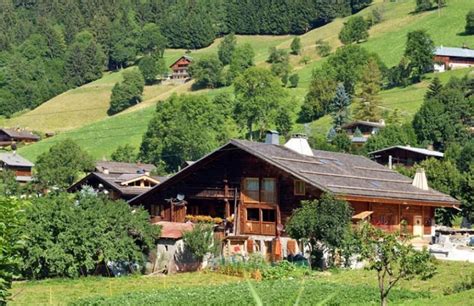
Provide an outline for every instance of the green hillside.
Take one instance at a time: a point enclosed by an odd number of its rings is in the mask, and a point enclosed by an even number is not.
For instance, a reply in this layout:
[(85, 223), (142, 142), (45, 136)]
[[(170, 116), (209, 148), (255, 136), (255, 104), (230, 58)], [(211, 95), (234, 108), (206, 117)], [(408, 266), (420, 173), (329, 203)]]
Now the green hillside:
[[(41, 131), (66, 131), (54, 137), (23, 148), (19, 151), (33, 161), (37, 155), (44, 151), (55, 142), (68, 137), (75, 140), (96, 158), (108, 157), (118, 145), (128, 143), (137, 147), (153, 113), (155, 103), (166, 98), (173, 92), (205, 93), (211, 97), (218, 92), (227, 91), (232, 92), (232, 88), (222, 88), (215, 90), (190, 91), (190, 84), (165, 86), (161, 85), (147, 86), (144, 93), (144, 102), (118, 115), (111, 117), (106, 116), (111, 88), (121, 77), (121, 72), (107, 74), (101, 79), (58, 96), (34, 110), (7, 121), (3, 125), (12, 126), (18, 125)], [(422, 28), (429, 32), (436, 45), (459, 46), (465, 43), (474, 47), (474, 37), (463, 36), (465, 13), (470, 7), (474, 8), (474, 3), (470, 0), (452, 0), (439, 12), (435, 10), (419, 14), (412, 14), (415, 5), (413, 0), (400, 0), (396, 2), (386, 2), (378, 0), (371, 6), (357, 14), (367, 15), (373, 7), (381, 7), (384, 13), (384, 20), (370, 29), (370, 37), (362, 46), (370, 51), (378, 53), (382, 60), (389, 66), (397, 63), (403, 54), (407, 32)], [(298, 88), (288, 90), (297, 103), (296, 111), (302, 102), (310, 81), (312, 70), (322, 62), (315, 50), (315, 41), (320, 38), (329, 42), (333, 50), (340, 45), (338, 34), (345, 19), (340, 18), (322, 27), (300, 36), (304, 53), (300, 56), (291, 56), (291, 64), (300, 77)], [(396, 88), (382, 92), (383, 107), (388, 111), (398, 107), (406, 119), (410, 120), (421, 105), (431, 74), (423, 82), (404, 88)], [(238, 43), (249, 43), (254, 47), (257, 65), (266, 65), (265, 60), (268, 56), (268, 47), (289, 48), (293, 36), (237, 36)], [(324, 117), (309, 125), (312, 131), (325, 134), (330, 127), (330, 118)], [(198, 58), (203, 55), (217, 52), (218, 40), (209, 47), (191, 52), (191, 56)], [(452, 75), (461, 76), (471, 71), (471, 69), (446, 72), (438, 75), (445, 82)], [(184, 50), (166, 50), (165, 55), (168, 64), (184, 53)], [(306, 65), (300, 63), (301, 56), (309, 56), (312, 60)], [(306, 129), (301, 125), (296, 125), (295, 130), (301, 131)]]

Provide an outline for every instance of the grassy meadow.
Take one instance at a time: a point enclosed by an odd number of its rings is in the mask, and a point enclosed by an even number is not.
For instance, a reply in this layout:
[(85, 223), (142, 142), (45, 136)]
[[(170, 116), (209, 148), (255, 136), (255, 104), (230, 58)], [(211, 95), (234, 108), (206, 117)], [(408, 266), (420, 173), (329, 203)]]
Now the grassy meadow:
[[(301, 279), (284, 279), (273, 281), (248, 282), (242, 278), (224, 275), (211, 272), (202, 272), (150, 277), (146, 276), (133, 276), (118, 278), (90, 277), (75, 279), (56, 279), (37, 281), (15, 282), (12, 290), (13, 298), (10, 305), (64, 305), (72, 303), (79, 305), (115, 305), (119, 304), (136, 305), (180, 305), (184, 304), (241, 305), (251, 305), (256, 303), (251, 293), (253, 289), (264, 305), (296, 305), (297, 300), (300, 305), (332, 304), (337, 305), (357, 304), (362, 305), (378, 305), (376, 273), (372, 271), (362, 270), (333, 270), (329, 272), (315, 272)], [(473, 305), (474, 297), (474, 289), (453, 294), (445, 295), (445, 293), (458, 284), (461, 278), (474, 273), (474, 264), (459, 262), (438, 261), (437, 274), (431, 279), (424, 281), (417, 279), (401, 282), (391, 294), (390, 301), (395, 305)]]
[[(106, 113), (109, 105), (110, 93), (114, 84), (121, 80), (123, 70), (106, 74), (99, 80), (59, 95), (32, 111), (20, 114), (16, 117), (0, 122), (4, 126), (18, 126), (40, 131), (59, 133), (54, 137), (20, 149), (21, 153), (33, 160), (57, 141), (66, 138), (71, 138), (75, 140), (96, 158), (109, 157), (118, 145), (128, 143), (137, 146), (154, 111), (154, 105), (174, 93), (204, 94), (211, 97), (220, 92), (232, 92), (232, 87), (191, 91), (191, 82), (185, 84), (169, 85), (158, 84), (145, 87), (143, 102), (132, 107), (120, 114), (110, 117)], [(401, 0), (390, 2), (375, 0), (374, 4), (358, 13), (363, 16), (369, 15), (372, 9), (377, 8), (383, 12), (383, 21), (370, 29), (370, 38), (362, 46), (372, 52), (376, 52), (388, 66), (396, 64), (403, 54), (407, 32), (419, 29), (426, 29), (437, 45), (460, 46), (464, 43), (474, 47), (474, 37), (463, 36), (465, 13), (469, 7), (474, 8), (473, 0), (452, 0), (439, 12), (435, 10), (418, 14), (413, 13), (415, 5), (413, 0)], [(310, 82), (313, 69), (321, 65), (324, 60), (319, 57), (315, 49), (315, 41), (319, 39), (326, 40), (331, 46), (333, 51), (341, 45), (338, 39), (338, 34), (346, 18), (339, 18), (330, 23), (300, 36), (303, 48), (300, 56), (291, 55), (290, 59), (294, 72), (298, 73), (300, 80), (298, 87), (293, 89), (287, 89), (295, 104), (295, 112), (299, 111)], [(422, 104), (424, 94), (433, 74), (429, 74), (421, 84), (381, 91), (382, 106), (388, 113), (397, 107), (405, 119), (410, 120)], [(237, 35), (237, 43), (250, 43), (255, 50), (256, 65), (267, 66), (265, 61), (268, 56), (270, 47), (288, 48), (294, 36), (287, 35), (277, 36), (251, 36)], [(331, 124), (330, 118), (326, 116), (307, 125), (295, 124), (294, 132), (311, 132), (326, 134)], [(205, 48), (191, 51), (190, 55), (196, 59), (216, 52), (221, 39), (217, 39), (214, 43)], [(187, 51), (182, 49), (168, 49), (165, 53), (165, 59), (168, 65)], [(444, 82), (452, 76), (462, 76), (472, 71), (472, 68), (455, 71), (449, 71), (438, 75)], [(308, 56), (311, 61), (306, 65), (300, 62), (303, 56)]]

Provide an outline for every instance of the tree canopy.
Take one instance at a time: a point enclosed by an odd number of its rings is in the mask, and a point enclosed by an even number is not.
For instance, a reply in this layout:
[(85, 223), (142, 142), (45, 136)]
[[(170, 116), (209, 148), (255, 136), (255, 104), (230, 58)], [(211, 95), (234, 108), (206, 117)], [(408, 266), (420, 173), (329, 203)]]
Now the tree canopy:
[(80, 148), (78, 144), (69, 139), (53, 144), (49, 150), (38, 157), (35, 167), (36, 171), (36, 176), (40, 184), (45, 187), (55, 187), (63, 189), (68, 187), (74, 183), (78, 178), (80, 174), (92, 170), (94, 166), (92, 158)]
[(115, 84), (112, 90), (110, 105), (108, 112), (109, 115), (113, 115), (122, 111), (142, 101), (142, 94), (144, 89), (145, 81), (141, 72), (136, 70), (128, 70), (123, 73), (123, 81)]
[(365, 40), (369, 37), (368, 30), (369, 27), (367, 21), (361, 16), (353, 16), (355, 17), (350, 17), (343, 27), (339, 34), (339, 38), (342, 43), (346, 45), (356, 42), (355, 43)]

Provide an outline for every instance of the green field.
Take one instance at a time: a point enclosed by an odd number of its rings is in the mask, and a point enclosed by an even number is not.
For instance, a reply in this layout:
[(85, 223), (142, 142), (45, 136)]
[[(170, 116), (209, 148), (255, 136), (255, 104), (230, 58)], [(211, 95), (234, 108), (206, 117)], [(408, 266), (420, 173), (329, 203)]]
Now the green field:
[[(13, 300), (10, 305), (62, 305), (86, 298), (89, 302), (93, 301), (108, 305), (128, 304), (132, 305), (171, 304), (175, 305), (190, 304), (213, 304), (250, 305), (255, 303), (249, 287), (253, 287), (265, 305), (293, 305), (298, 298), (301, 305), (314, 305), (325, 300), (327, 304), (336, 305), (357, 304), (362, 305), (377, 304), (378, 298), (375, 272), (363, 270), (334, 270), (330, 272), (316, 272), (302, 279), (284, 279), (273, 281), (250, 282), (250, 286), (244, 279), (210, 272), (190, 273), (157, 277), (135, 276), (119, 278), (90, 277), (72, 280), (60, 279), (40, 281), (15, 282), (12, 290)], [(431, 279), (424, 281), (416, 279), (401, 282), (397, 289), (393, 291), (390, 300), (397, 305), (471, 305), (474, 300), (474, 290), (448, 295), (444, 295), (446, 291), (456, 285), (462, 277), (474, 272), (474, 265), (469, 263), (439, 261), (437, 274)]]
[[(36, 109), (0, 123), (6, 126), (19, 126), (45, 132), (59, 132), (58, 136), (21, 149), (21, 153), (33, 160), (55, 142), (65, 138), (71, 138), (75, 140), (96, 158), (109, 157), (119, 144), (129, 143), (135, 146), (139, 144), (143, 133), (158, 101), (166, 99), (173, 93), (201, 93), (212, 97), (218, 92), (227, 91), (232, 92), (232, 88), (224, 88), (213, 90), (190, 91), (191, 84), (177, 85), (161, 85), (145, 86), (144, 101), (121, 114), (111, 117), (106, 116), (111, 89), (115, 83), (121, 79), (121, 71), (107, 74), (101, 79), (53, 98)], [(466, 11), (474, 5), (473, 0), (452, 0), (439, 12), (435, 10), (419, 14), (413, 14), (415, 4), (413, 0), (401, 0), (394, 2), (375, 0), (372, 6), (358, 13), (366, 17), (374, 7), (382, 8), (384, 18), (382, 22), (372, 27), (368, 41), (361, 44), (364, 48), (377, 53), (387, 65), (394, 65), (399, 61), (403, 53), (407, 32), (418, 29), (424, 29), (429, 32), (437, 45), (460, 46), (464, 43), (474, 47), (474, 36), (462, 36)], [(337, 36), (346, 18), (339, 18), (330, 23), (300, 36), (304, 53), (300, 56), (291, 56), (291, 64), (300, 77), (298, 88), (287, 90), (296, 103), (294, 111), (298, 111), (309, 85), (312, 70), (323, 62), (315, 52), (315, 40), (320, 39), (327, 40), (334, 49), (341, 45)], [(428, 75), (424, 82), (404, 88), (395, 88), (381, 92), (383, 109), (389, 111), (398, 108), (406, 120), (410, 120), (422, 103), (423, 97), (432, 75)], [(255, 51), (257, 65), (266, 65), (269, 47), (288, 48), (294, 36), (242, 36), (237, 36), (238, 43), (250, 43)], [(327, 133), (331, 123), (329, 117), (324, 117), (305, 127), (297, 124), (294, 131), (310, 131), (323, 134)], [(191, 56), (195, 58), (216, 52), (220, 39), (217, 39), (213, 44), (206, 48), (191, 51)], [(165, 51), (166, 62), (170, 64), (186, 50), (174, 49)], [(461, 76), (473, 70), (451, 71), (438, 75), (445, 81), (452, 75)], [(309, 56), (312, 60), (306, 65), (300, 63), (301, 56)]]

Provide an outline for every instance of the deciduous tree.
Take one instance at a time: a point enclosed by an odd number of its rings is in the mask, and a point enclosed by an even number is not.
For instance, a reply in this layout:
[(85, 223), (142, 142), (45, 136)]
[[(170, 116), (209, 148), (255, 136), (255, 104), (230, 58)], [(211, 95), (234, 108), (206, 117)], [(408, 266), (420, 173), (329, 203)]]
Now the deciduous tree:
[(114, 161), (119, 162), (134, 163), (137, 159), (135, 151), (135, 148), (129, 144), (124, 144), (126, 145), (121, 145), (117, 147), (115, 151), (111, 154), (111, 159)]
[(300, 119), (307, 122), (317, 119), (327, 113), (329, 108), (329, 105), (334, 98), (337, 86), (337, 82), (332, 75), (327, 71), (322, 69), (318, 69), (313, 71), (312, 77), (308, 93), (306, 95), (300, 114)]
[(301, 40), (297, 35), (292, 41), (291, 45), (290, 46), (291, 52), (293, 55), (297, 55), (301, 54), (301, 50), (302, 48), (301, 44)]
[(467, 13), (466, 18), (465, 33), (469, 35), (473, 35), (474, 33), (474, 9), (472, 9)]
[(405, 52), (404, 55), (409, 62), (410, 72), (411, 79), (415, 82), (420, 82), (422, 75), (433, 70), (434, 44), (429, 35), (423, 30), (417, 30), (412, 32), (408, 33)]
[(358, 96), (359, 100), (356, 106), (354, 117), (359, 120), (372, 121), (378, 121), (381, 115), (380, 108), (380, 97), (378, 96), (381, 88), (382, 80), (381, 73), (375, 60), (371, 59), (369, 62), (365, 71), (363, 74), (361, 82), (361, 91)]
[(85, 152), (73, 141), (69, 139), (66, 139), (53, 145), (49, 150), (38, 157), (35, 167), (36, 171), (36, 176), (40, 184), (45, 187), (67, 188), (77, 180), (80, 174), (92, 170), (94, 166), (92, 158)]
[(235, 115), (239, 123), (247, 128), (248, 136), (252, 140), (255, 124), (258, 129), (260, 138), (265, 130), (269, 128), (274, 121), (276, 109), (286, 97), (285, 91), (282, 89), (280, 81), (275, 77), (267, 69), (261, 68), (253, 67), (248, 69), (234, 81), (234, 90), (237, 101), (235, 111)]
[(156, 63), (153, 57), (149, 55), (145, 56), (140, 59), (138, 67), (147, 85), (148, 84), (152, 84), (156, 81), (156, 77), (158, 73), (158, 68)]
[(254, 51), (250, 44), (244, 44), (236, 47), (232, 55), (229, 69), (232, 76), (234, 78), (241, 73), (246, 69), (254, 65), (254, 55), (255, 57)]
[(366, 20), (361, 16), (356, 16), (354, 17), (350, 17), (343, 27), (339, 35), (339, 38), (342, 43), (347, 45), (355, 42), (357, 43), (361, 41), (365, 40), (369, 37), (368, 30), (368, 25)]
[(346, 201), (337, 199), (332, 194), (324, 194), (319, 200), (307, 201), (301, 201), (301, 207), (294, 211), (286, 226), (286, 231), (293, 239), (302, 239), (310, 247), (312, 267), (322, 266), (322, 256), (325, 251), (333, 251), (342, 245), (345, 234), (348, 229), (348, 226), (352, 213), (350, 206)]
[(112, 90), (110, 106), (108, 112), (109, 115), (113, 115), (122, 111), (129, 107), (134, 105), (140, 103), (142, 99), (142, 95), (145, 83), (142, 75), (139, 71), (135, 70), (128, 70), (123, 73), (124, 78), (122, 82), (115, 84)]
[(199, 59), (191, 64), (189, 68), (189, 72), (191, 76), (195, 79), (197, 87), (203, 88), (214, 88), (219, 87), (222, 83), (222, 64), (216, 55), (209, 55)]

